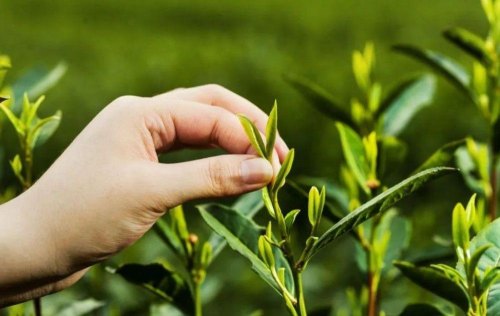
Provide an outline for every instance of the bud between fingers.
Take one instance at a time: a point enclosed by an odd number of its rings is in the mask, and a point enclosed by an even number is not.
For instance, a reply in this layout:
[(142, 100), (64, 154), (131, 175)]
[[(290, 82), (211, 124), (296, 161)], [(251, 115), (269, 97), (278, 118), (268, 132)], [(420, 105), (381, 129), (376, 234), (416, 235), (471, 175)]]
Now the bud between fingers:
[(258, 184), (265, 184), (270, 182), (273, 176), (273, 168), (270, 163), (266, 160), (262, 158), (253, 158), (242, 161), (240, 165), (240, 172), (241, 178), (244, 183), (253, 185)]

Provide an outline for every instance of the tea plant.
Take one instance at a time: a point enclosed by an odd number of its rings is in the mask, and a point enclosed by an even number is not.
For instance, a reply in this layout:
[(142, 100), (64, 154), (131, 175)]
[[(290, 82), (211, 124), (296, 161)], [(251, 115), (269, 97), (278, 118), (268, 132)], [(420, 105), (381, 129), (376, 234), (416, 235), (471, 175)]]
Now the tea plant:
[(500, 1), (494, 0), (482, 0), (481, 3), (488, 21), (489, 31), (485, 38), (459, 27), (450, 28), (442, 33), (445, 38), (473, 59), (471, 71), (467, 71), (465, 67), (451, 58), (441, 53), (426, 49), (422, 49), (413, 45), (396, 45), (394, 49), (427, 65), (457, 88), (478, 109), (489, 128), (489, 135), (485, 144), (468, 138), (466, 146), (457, 152), (457, 163), (469, 188), (477, 194), (478, 198), (477, 216), (473, 227), (476, 232), (496, 218), (497, 214), (497, 166), (499, 161), (500, 147), (500, 85), (499, 61), (500, 45)]
[[(295, 220), (301, 211), (297, 209), (285, 213), (279, 202), (278, 193), (285, 184), (293, 162), (294, 152), (292, 148), (287, 156), (273, 182), (262, 190), (262, 198), (270, 219), (265, 229), (257, 224), (251, 219), (243, 216), (233, 209), (215, 204), (198, 205), (202, 216), (211, 228), (226, 239), (229, 245), (252, 263), (252, 269), (282, 296), (284, 304), (291, 315), (307, 315), (307, 308), (302, 276), (312, 257), (329, 244), (369, 219), (377, 216), (388, 210), (397, 202), (417, 189), (428, 181), (453, 171), (451, 168), (439, 167), (424, 170), (373, 197), (344, 216), (324, 233), (319, 233), (319, 224), (323, 218), (326, 196), (325, 187), (320, 190), (313, 186), (309, 191), (307, 215), (310, 226), (310, 234), (297, 253), (293, 247)], [(276, 104), (271, 113), (266, 129), (266, 141), (262, 137), (259, 130), (246, 117), (239, 117), (254, 148), (261, 157), (271, 160), (277, 126), (277, 109)]]
[[(458, 260), (455, 268), (444, 264), (434, 264), (430, 266), (417, 266), (410, 262), (401, 261), (394, 263), (403, 274), (417, 284), (454, 304), (464, 311), (468, 316), (495, 315), (500, 314), (500, 296), (498, 280), (500, 279), (500, 267), (498, 263), (500, 256), (500, 220), (495, 220), (478, 233), (474, 238), (470, 239), (470, 231), (476, 220), (477, 212), (475, 194), (465, 207), (460, 203), (456, 205), (453, 211), (452, 230), (453, 242)], [(425, 304), (415, 304), (407, 307), (403, 315), (421, 315), (426, 311), (433, 311), (432, 315), (446, 315), (439, 308)]]
[[(285, 78), (295, 88), (317, 109), (334, 120), (339, 134), (346, 166), (341, 166), (341, 180), (343, 186), (330, 180), (326, 181), (327, 185), (340, 191), (327, 199), (336, 209), (332, 215), (334, 219), (344, 216), (360, 205), (361, 203), (384, 191), (390, 171), (405, 158), (406, 146), (397, 136), (401, 133), (415, 115), (432, 101), (435, 88), (435, 79), (429, 75), (421, 75), (399, 82), (385, 94), (382, 84), (376, 80), (374, 47), (372, 43), (367, 43), (364, 50), (353, 52), (352, 64), (354, 76), (362, 97), (352, 99), (350, 103), (350, 112), (327, 91), (307, 79), (294, 75), (289, 75)], [(351, 311), (357, 309), (363, 314), (374, 315), (378, 314), (380, 297), (379, 288), (383, 276), (388, 273), (393, 260), (398, 258), (408, 245), (411, 234), (411, 223), (399, 214), (395, 208), (352, 230), (352, 234), (356, 242), (356, 261), (361, 272), (366, 275), (366, 285), (361, 289), (359, 297), (352, 290), (348, 290)], [(430, 168), (449, 164), (453, 157), (453, 152), (465, 141), (455, 141), (442, 147), (426, 160), (414, 173)], [(306, 183), (326, 182), (322, 179), (308, 178)]]

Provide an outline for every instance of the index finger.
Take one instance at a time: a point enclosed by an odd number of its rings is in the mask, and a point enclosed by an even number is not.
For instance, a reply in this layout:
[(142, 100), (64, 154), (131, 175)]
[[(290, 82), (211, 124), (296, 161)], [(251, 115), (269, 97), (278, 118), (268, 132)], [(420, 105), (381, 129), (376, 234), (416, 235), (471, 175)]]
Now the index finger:
[[(268, 118), (268, 116), (259, 108), (248, 100), (229, 90), (221, 86), (213, 84), (206, 85), (192, 88), (181, 89), (177, 89), (173, 91), (158, 95), (152, 98), (161, 99), (180, 99), (207, 104), (223, 108), (235, 114), (243, 114), (253, 121), (257, 128), (264, 133)], [(283, 161), (287, 154), (289, 149), (285, 142), (278, 133), (276, 140), (275, 147), (278, 154), (280, 161)]]

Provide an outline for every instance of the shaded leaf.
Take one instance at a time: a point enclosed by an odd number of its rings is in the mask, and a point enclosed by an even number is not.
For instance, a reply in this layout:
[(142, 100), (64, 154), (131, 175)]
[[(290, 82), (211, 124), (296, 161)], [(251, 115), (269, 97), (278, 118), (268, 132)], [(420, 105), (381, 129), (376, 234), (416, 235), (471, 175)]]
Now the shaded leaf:
[(176, 305), (183, 310), (187, 312), (192, 312), (193, 305), (189, 288), (180, 275), (163, 264), (159, 263), (154, 263), (145, 265), (131, 263), (133, 264), (126, 264), (114, 270), (112, 269), (107, 269), (111, 272), (119, 275), (129, 282), (140, 286), (161, 298)]
[(434, 95), (436, 85), (434, 77), (429, 75), (423, 75), (404, 88), (392, 101), (387, 107), (387, 108), (381, 119), (381, 122), (384, 134), (394, 136), (399, 135), (406, 127), (412, 118), (424, 107), (430, 105)]
[[(225, 206), (216, 204), (206, 204), (196, 206), (205, 221), (215, 232), (224, 237), (231, 248), (236, 251), (249, 260), (252, 264), (252, 269), (265, 281), (281, 295), (281, 291), (278, 285), (272, 276), (270, 270), (258, 256), (258, 241), (263, 232), (263, 228), (257, 225), (253, 221), (234, 210)], [(293, 279), (290, 268), (283, 257), (281, 251), (274, 254), (276, 257), (277, 268), (285, 267), (286, 271), (286, 285), (290, 292), (293, 293)]]
[(184, 251), (180, 240), (178, 236), (172, 229), (168, 222), (164, 218), (160, 218), (153, 227), (154, 231), (169, 249), (180, 257), (184, 257)]
[(466, 293), (463, 288), (452, 280), (448, 278), (444, 272), (433, 267), (419, 267), (409, 262), (398, 261), (393, 263), (401, 272), (405, 276), (418, 285), (431, 292), (453, 303), (466, 312), (468, 309), (468, 298)]
[(18, 110), (22, 103), (23, 94), (27, 94), (29, 99), (35, 99), (37, 98), (46, 92), (51, 88), (56, 85), (66, 72), (67, 66), (65, 63), (61, 62), (51, 69), (44, 67), (37, 67), (30, 70), (13, 84), (14, 99), (14, 103), (13, 107), (14, 111)]
[(371, 192), (367, 185), (367, 181), (369, 172), (369, 167), (365, 153), (364, 145), (360, 136), (348, 126), (338, 122), (336, 125), (340, 135), (341, 143), (344, 156), (347, 164), (353, 173), (360, 186), (366, 193)]
[(74, 302), (70, 304), (58, 312), (57, 315), (62, 316), (82, 316), (94, 311), (99, 308), (105, 305), (105, 302), (96, 300), (92, 298)]
[(463, 28), (456, 27), (447, 30), (443, 32), (443, 36), (451, 42), (482, 63), (485, 67), (489, 67), (492, 63), (492, 59), (486, 48), (484, 40), (477, 35)]
[(328, 117), (342, 122), (352, 127), (356, 126), (349, 113), (340, 105), (335, 101), (333, 96), (327, 91), (313, 82), (307, 79), (297, 75), (292, 75), (290, 74), (285, 76), (285, 80), (301, 94), (314, 107)]
[(456, 169), (441, 167), (426, 170), (410, 177), (385, 191), (359, 207), (343, 218), (322, 235), (311, 251), (310, 257), (327, 245), (370, 218), (388, 209), (405, 197), (409, 195), (426, 183), (437, 178), (455, 171)]
[(401, 312), (399, 316), (423, 316), (421, 315), (430, 316), (444, 316), (447, 314), (444, 314), (441, 310), (436, 307), (432, 305), (426, 304), (421, 303), (423, 304), (417, 303), (419, 304), (413, 304), (406, 306), (404, 310)]
[(417, 173), (423, 170), (435, 167), (442, 166), (447, 166), (450, 161), (454, 158), (454, 154), (457, 149), (461, 146), (465, 144), (465, 140), (463, 139), (448, 143), (443, 146), (436, 151), (421, 165), (413, 173)]
[(423, 49), (410, 45), (397, 45), (393, 48), (398, 52), (399, 52), (414, 58), (430, 67), (448, 80), (474, 101), (474, 98), (469, 89), (470, 80), (470, 76), (462, 66), (450, 58), (440, 53), (429, 50)]

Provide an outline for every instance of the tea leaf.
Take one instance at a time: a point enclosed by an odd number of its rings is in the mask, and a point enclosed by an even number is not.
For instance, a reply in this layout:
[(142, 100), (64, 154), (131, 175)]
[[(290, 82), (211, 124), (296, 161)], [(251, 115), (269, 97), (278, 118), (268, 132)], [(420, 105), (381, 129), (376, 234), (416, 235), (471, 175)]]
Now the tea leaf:
[(184, 250), (182, 246), (182, 243), (177, 234), (173, 231), (171, 226), (164, 218), (160, 218), (153, 227), (153, 229), (155, 232), (168, 248), (179, 256), (184, 257)]
[(370, 190), (367, 185), (369, 170), (369, 166), (366, 158), (364, 146), (362, 140), (356, 132), (347, 126), (341, 123), (335, 123), (339, 132), (344, 156), (347, 164), (353, 173), (360, 186), (367, 194)]
[(62, 316), (80, 316), (87, 315), (92, 312), (107, 304), (103, 301), (99, 301), (92, 298), (72, 302), (57, 312), (57, 315)]
[(423, 108), (430, 105), (434, 95), (436, 83), (434, 77), (429, 75), (424, 75), (403, 88), (405, 90), (400, 90), (398, 95), (393, 97), (392, 102), (388, 104), (385, 112), (380, 121), (385, 135), (398, 136), (406, 127), (412, 118)]
[(456, 247), (460, 247), (464, 251), (468, 249), (469, 239), (469, 227), (465, 210), (462, 204), (458, 203), (455, 207), (453, 211), (452, 222), (452, 231), (453, 241)]
[(17, 134), (23, 136), (25, 133), (26, 126), (24, 124), (20, 119), (15, 116), (11, 109), (6, 106), (5, 103), (0, 103), (0, 108), (6, 116), (16, 130)]
[(238, 116), (248, 138), (253, 147), (256, 151), (260, 157), (265, 158), (267, 157), (266, 150), (266, 146), (265, 146), (261, 135), (260, 132), (255, 126), (247, 117), (240, 115), (238, 115)]
[(277, 134), (277, 126), (278, 110), (276, 100), (273, 107), (273, 108), (270, 113), (268, 121), (266, 127), (266, 147), (267, 159), (271, 161), (273, 155), (275, 142)]
[(429, 50), (421, 49), (417, 47), (409, 45), (397, 45), (393, 48), (398, 52), (399, 52), (414, 58), (427, 65), (448, 80), (474, 101), (474, 98), (469, 89), (470, 79), (469, 75), (463, 67), (453, 60), (443, 54)]
[(35, 99), (45, 93), (59, 82), (66, 72), (67, 66), (65, 63), (61, 62), (51, 69), (44, 67), (37, 67), (30, 70), (13, 84), (14, 100), (13, 110), (17, 111), (22, 103), (22, 98), (25, 93), (27, 94), (29, 99)]
[(281, 187), (283, 187), (286, 181), (286, 178), (291, 170), (293, 164), (294, 156), (294, 149), (290, 149), (290, 150), (285, 158), (279, 171), (275, 179), (272, 189), (273, 192), (277, 192)]
[[(248, 218), (252, 218), (263, 208), (263, 204), (260, 192), (256, 191), (244, 195), (237, 199), (231, 207), (235, 211)], [(212, 232), (209, 238), (209, 241), (212, 246), (212, 260), (224, 249), (227, 244), (226, 240), (221, 236), (215, 232)]]
[[(231, 248), (236, 251), (249, 260), (252, 264), (252, 269), (265, 281), (281, 295), (281, 291), (279, 286), (273, 278), (270, 270), (257, 254), (258, 252), (258, 242), (259, 238), (263, 232), (263, 228), (255, 224), (252, 220), (225, 206), (214, 204), (197, 205), (197, 207), (202, 217), (209, 226), (217, 233), (225, 238)], [(277, 252), (274, 254), (276, 261), (276, 268), (287, 268), (286, 281), (287, 288), (293, 294), (294, 285), (291, 270), (281, 252)]]
[(464, 289), (454, 281), (446, 276), (445, 272), (433, 267), (419, 267), (409, 262), (402, 261), (398, 261), (393, 263), (401, 272), (405, 276), (418, 285), (431, 292), (453, 303), (466, 312), (468, 309), (468, 297)]
[(62, 111), (57, 111), (54, 115), (43, 119), (39, 120), (33, 129), (31, 139), (29, 142), (33, 149), (42, 145), (52, 136), (59, 126), (62, 116)]
[(193, 305), (191, 301), (191, 295), (188, 286), (179, 274), (172, 270), (164, 264), (158, 263), (154, 263), (145, 265), (131, 263), (133, 264), (126, 264), (114, 270), (112, 269), (107, 269), (111, 272), (119, 275), (129, 282), (135, 284), (144, 288), (161, 298), (176, 305), (183, 310), (191, 314)]
[[(491, 246), (485, 251), (478, 261), (477, 265), (477, 269), (482, 276), (484, 277), (485, 272), (494, 268), (500, 267), (500, 219), (497, 219), (490, 223), (471, 240), (469, 248), (471, 253), (474, 253), (481, 250), (486, 244)], [(500, 282), (497, 281), (490, 289), (488, 297), (488, 315), (500, 315)]]
[(477, 35), (465, 29), (456, 27), (447, 30), (443, 32), (443, 36), (451, 42), (476, 59), (488, 68), (492, 63), (492, 59), (486, 48), (484, 40)]
[(331, 94), (321, 87), (308, 79), (295, 75), (290, 74), (285, 76), (285, 80), (301, 94), (310, 104), (329, 118), (340, 121), (354, 128), (357, 127), (347, 110), (336, 102)]
[(294, 223), (296, 218), (300, 211), (300, 209), (295, 209), (286, 214), (286, 215), (284, 219), (286, 227), (287, 233), (290, 234)]
[(414, 173), (417, 173), (423, 170), (435, 167), (442, 166), (446, 166), (454, 158), (454, 154), (457, 149), (461, 146), (465, 144), (465, 139), (454, 141), (446, 144), (432, 154), (423, 164), (418, 167)]
[(431, 316), (444, 316), (448, 315), (444, 313), (441, 310), (436, 307), (432, 305), (426, 304), (421, 303), (423, 304), (418, 303), (420, 304), (415, 304), (407, 305), (403, 311), (398, 315), (401, 316), (420, 316), (424, 315)]
[(339, 221), (320, 237), (317, 243), (313, 248), (310, 257), (327, 245), (370, 218), (388, 209), (402, 199), (415, 191), (428, 182), (437, 178), (455, 171), (453, 168), (438, 167), (426, 170), (410, 177), (385, 191), (359, 207)]

